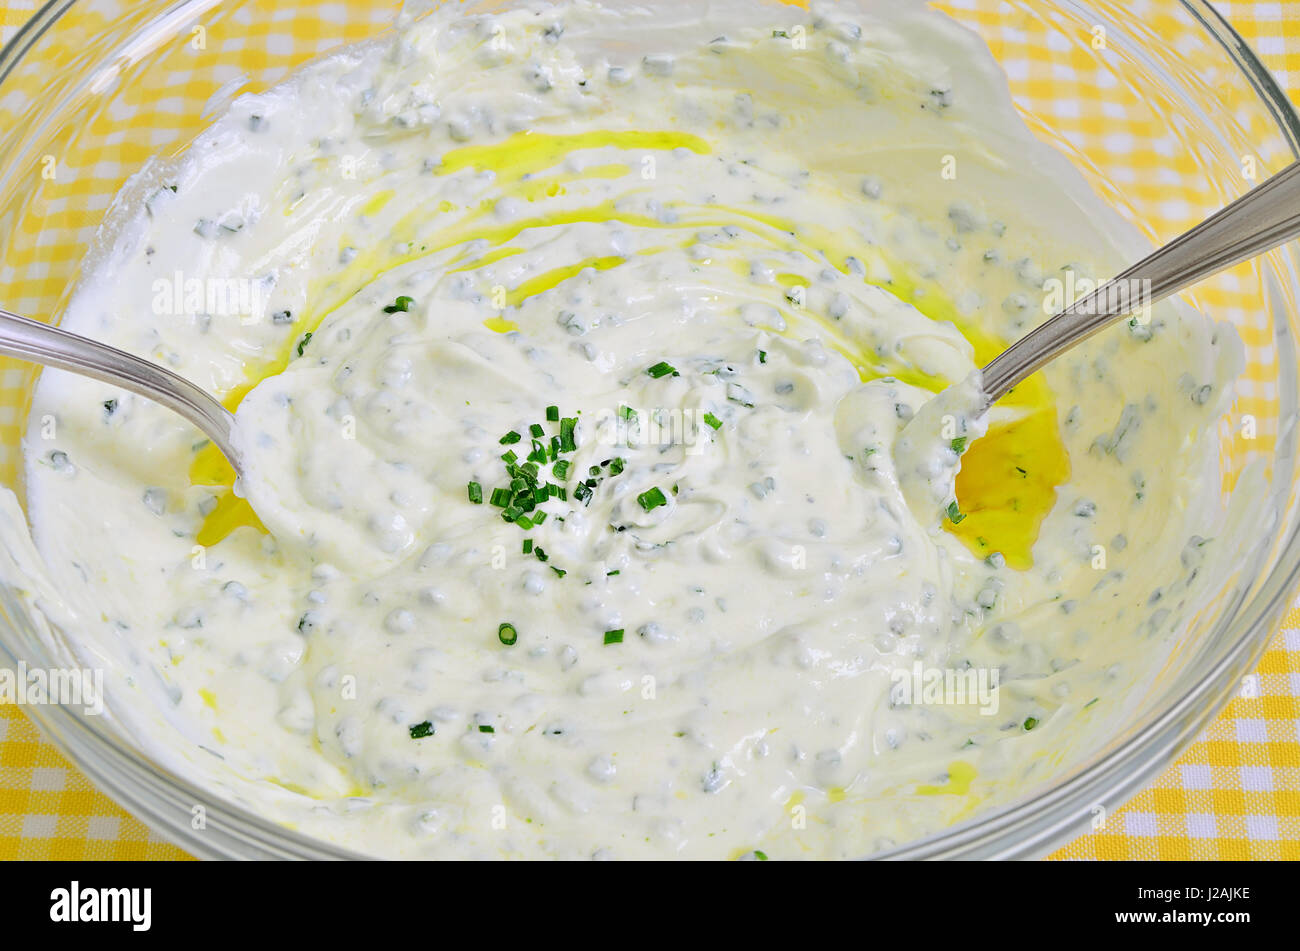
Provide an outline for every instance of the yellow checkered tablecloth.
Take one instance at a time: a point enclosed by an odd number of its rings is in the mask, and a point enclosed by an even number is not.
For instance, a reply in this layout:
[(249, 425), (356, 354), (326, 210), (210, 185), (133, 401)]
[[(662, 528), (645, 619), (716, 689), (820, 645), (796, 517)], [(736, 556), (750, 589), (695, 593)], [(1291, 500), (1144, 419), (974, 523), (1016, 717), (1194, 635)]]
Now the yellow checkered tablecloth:
[[(1109, 819), (1102, 831), (1079, 838), (1059, 851), (1052, 858), (1300, 859), (1300, 598), (1261, 663), (1251, 698), (1237, 697), (1172, 767)], [(188, 857), (117, 807), (40, 737), (18, 707), (0, 704), (0, 859), (178, 859)], [(1291, 94), (1300, 100), (1300, 0), (1226, 0), (1217, 4)], [(0, 12), (0, 40), (8, 41), (36, 9), (37, 0), (7, 0)], [(71, 208), (48, 206), (52, 227), (73, 228), (91, 226), (103, 207)], [(148, 140), (118, 140), (119, 161), (137, 164), (154, 151)], [(37, 254), (25, 278), (59, 284), (66, 275)], [(301, 58), (302, 49), (257, 54), (290, 62)], [(0, 428), (14, 428), (22, 421), (0, 405)], [(390, 17), (393, 3), (374, 3), (375, 17)], [(1051, 62), (1052, 51), (1042, 50), (1036, 59)], [(950, 0), (955, 6), (969, 6), (969, 0)], [(1133, 187), (1159, 188), (1144, 180)], [(9, 301), (23, 310), (23, 299)]]

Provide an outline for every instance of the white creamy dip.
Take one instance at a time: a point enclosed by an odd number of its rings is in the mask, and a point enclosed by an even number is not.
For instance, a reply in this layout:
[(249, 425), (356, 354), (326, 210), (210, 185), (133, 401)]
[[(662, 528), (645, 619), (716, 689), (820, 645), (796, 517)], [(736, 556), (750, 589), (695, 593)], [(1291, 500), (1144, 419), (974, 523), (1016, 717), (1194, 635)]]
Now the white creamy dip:
[[(125, 191), (62, 325), (165, 364), (236, 405), (251, 468), (242, 490), (273, 534), (256, 525), (210, 446), (166, 409), (94, 382), (46, 372), (35, 396), (27, 447), (27, 508), (47, 587), (75, 649), (108, 668), (108, 708), (145, 753), (258, 813), (361, 852), (406, 857), (854, 857), (929, 833), (1055, 776), (1123, 723), (1127, 692), (1149, 674), (1198, 609), (1197, 568), (1219, 520), (1211, 439), (1240, 358), (1234, 336), (1173, 308), (1104, 335), (998, 405), (982, 423), (932, 409), (896, 453), (905, 423), (934, 395), (1042, 319), (1046, 280), (1108, 273), (1139, 246), (1017, 118), (993, 61), (972, 34), (914, 4), (836, 4), (807, 10), (730, 0), (603, 7), (585, 1), (478, 17), (450, 7), (309, 66), (270, 92), (242, 97), (177, 160), (151, 164)], [(906, 692), (936, 671), (978, 673), (997, 690), (967, 704)], [(205, 290), (225, 279), (263, 307), (214, 307)], [(7, 567), (16, 585), (38, 570)]]

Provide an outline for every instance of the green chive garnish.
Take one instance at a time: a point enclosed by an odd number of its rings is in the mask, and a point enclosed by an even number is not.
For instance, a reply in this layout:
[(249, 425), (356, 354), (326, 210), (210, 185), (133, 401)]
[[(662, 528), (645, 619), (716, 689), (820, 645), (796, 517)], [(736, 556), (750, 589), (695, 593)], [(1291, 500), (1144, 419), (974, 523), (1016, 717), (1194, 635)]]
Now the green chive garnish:
[(304, 353), (304, 349), (308, 344), (313, 336), (313, 332), (307, 332), (297, 346), (297, 356), (302, 357)]
[(622, 643), (624, 635), (624, 629), (617, 629), (604, 632), (604, 644), (607, 645)]
[(949, 519), (954, 525), (958, 524), (965, 519), (965, 515), (960, 510), (958, 502), (954, 500), (947, 508), (947, 515)]
[(637, 500), (643, 509), (648, 512), (660, 506), (667, 504), (667, 500), (664, 494), (657, 486), (637, 496)]
[(495, 731), (493, 726), (489, 725), (479, 725), (477, 730), (481, 733), (494, 733)]
[(500, 508), (505, 508), (509, 506), (512, 498), (511, 494), (508, 490), (501, 488), (495, 488), (490, 497), (490, 504)]
[(498, 637), (501, 643), (506, 646), (512, 646), (516, 643), (518, 636), (516, 629), (511, 623), (503, 622), (499, 626), (498, 633)]
[(714, 414), (706, 412), (703, 417), (704, 421), (712, 428), (716, 430), (720, 429), (722, 425), (722, 421), (717, 417)]
[(1028, 717), (1023, 721), (1023, 726), (1026, 731), (1030, 731), (1036, 727), (1039, 723), (1039, 719), (1032, 717)]
[(560, 419), (558, 406), (547, 406), (546, 413), (546, 420), (552, 422), (557, 421)]
[(756, 860), (761, 861), (767, 861), (768, 857), (766, 853), (760, 850), (754, 850), (753, 854), (754, 854)]
[(409, 727), (409, 734), (412, 739), (422, 739), (434, 735), (434, 730), (431, 721), (426, 721), (413, 725)]
[(660, 362), (647, 369), (647, 374), (656, 379), (658, 379), (668, 375), (679, 376), (680, 374), (674, 367), (665, 362)]
[(398, 312), (408, 312), (410, 307), (414, 302), (413, 298), (406, 296), (399, 296), (394, 303), (383, 308), (384, 312), (390, 314)]
[(520, 442), (522, 438), (521, 434), (513, 430), (506, 433), (499, 441), (501, 445), (512, 445)]
[(483, 496), (482, 487), (480, 483), (472, 481), (468, 483), (468, 498), (471, 503), (478, 504), (482, 504), (483, 500)]
[(560, 445), (561, 451), (568, 452), (572, 452), (576, 450), (576, 444), (574, 436), (576, 430), (577, 418), (563, 418), (561, 422)]
[(951, 440), (950, 447), (953, 452), (959, 455), (963, 452), (968, 441), (968, 437), (958, 437)]
[(522, 554), (528, 554), (532, 552), (534, 543), (532, 539), (530, 538), (524, 540), (522, 544)]

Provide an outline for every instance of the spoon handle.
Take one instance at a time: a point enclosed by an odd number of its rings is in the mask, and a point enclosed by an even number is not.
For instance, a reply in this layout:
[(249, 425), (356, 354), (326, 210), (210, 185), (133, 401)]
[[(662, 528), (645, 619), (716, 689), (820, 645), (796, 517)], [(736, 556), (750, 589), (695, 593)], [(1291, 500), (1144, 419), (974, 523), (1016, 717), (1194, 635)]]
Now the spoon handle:
[(1020, 382), (1065, 351), (1114, 322), (1203, 279), (1300, 236), (1300, 161), (1261, 183), (1201, 223), (1078, 300), (1010, 346), (983, 369), (984, 389), (991, 405)]
[(0, 354), (6, 355), (77, 373), (128, 390), (164, 405), (192, 423), (210, 438), (238, 471), (237, 456), (231, 441), (235, 418), (214, 397), (191, 382), (158, 365), (91, 339), (0, 309)]

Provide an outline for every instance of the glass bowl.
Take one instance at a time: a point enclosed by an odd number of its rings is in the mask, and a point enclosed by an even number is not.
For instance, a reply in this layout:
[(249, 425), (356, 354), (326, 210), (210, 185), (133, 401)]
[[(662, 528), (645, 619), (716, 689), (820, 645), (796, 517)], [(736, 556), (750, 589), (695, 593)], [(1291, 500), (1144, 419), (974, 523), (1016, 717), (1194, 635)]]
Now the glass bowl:
[[(104, 212), (124, 180), (149, 157), (181, 151), (237, 92), (268, 88), (296, 66), (340, 44), (370, 38), (389, 28), (401, 6), (367, 0), (52, 0), (0, 52), (0, 272), (0, 300), (13, 311), (56, 320)], [(1016, 105), (1033, 132), (1063, 153), (1110, 206), (1154, 244), (1169, 239), (1300, 155), (1300, 117), (1245, 43), (1205, 0), (1096, 0), (948, 0), (934, 4), (983, 37), (1007, 76)], [(1300, 252), (1293, 245), (1203, 283), (1184, 299), (1235, 328), (1246, 346), (1247, 370), (1219, 430), (1222, 494), (1230, 499), (1247, 464), (1261, 466), (1267, 487), (1258, 531), (1245, 533), (1232, 574), (1216, 580), (1215, 596), (1152, 679), (1132, 697), (1128, 719), (1105, 742), (1008, 806), (977, 813), (961, 824), (882, 854), (890, 858), (1022, 858), (1039, 856), (1105, 818), (1178, 754), (1240, 688), (1266, 647), (1300, 575), (1300, 541), (1297, 537), (1297, 347)], [(26, 711), (50, 739), (106, 793), (165, 837), (200, 857), (347, 858), (350, 854), (262, 819), (234, 803), (224, 802), (151, 761), (108, 718), (88, 716), (78, 707), (32, 705)], [(0, 666), (56, 667), (65, 647), (43, 637), (44, 623), (15, 591), (0, 583)], [(23, 498), (19, 452), (37, 367), (0, 358), (0, 477)], [(505, 4), (465, 3), (467, 12)]]

